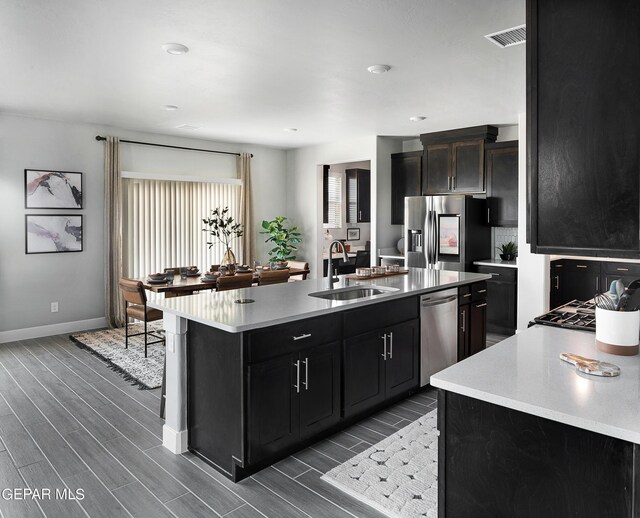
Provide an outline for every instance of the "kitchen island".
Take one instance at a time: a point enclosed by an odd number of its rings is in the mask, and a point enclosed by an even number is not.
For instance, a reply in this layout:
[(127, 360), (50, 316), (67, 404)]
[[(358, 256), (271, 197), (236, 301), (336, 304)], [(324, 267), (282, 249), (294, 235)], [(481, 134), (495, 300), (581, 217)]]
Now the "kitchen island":
[[(438, 404), (440, 437), (439, 444), (439, 516), (508, 517), (568, 516), (591, 517), (636, 517), (640, 515), (640, 360), (638, 356), (626, 357), (609, 355), (596, 350), (594, 333), (541, 326), (535, 326), (431, 377), (431, 385), (440, 388)], [(577, 372), (574, 366), (558, 359), (561, 352), (568, 352), (616, 364), (621, 368), (621, 376), (613, 378), (594, 377)]]
[[(420, 355), (419, 295), (486, 281), (489, 275), (411, 268), (408, 274), (354, 281), (344, 276), (329, 290), (326, 278), (223, 292), (214, 292), (169, 299), (153, 298), (148, 305), (163, 311), (166, 336), (166, 419), (163, 431), (163, 445), (175, 453), (191, 450), (233, 480), (238, 480), (408, 394), (418, 387)], [(375, 293), (353, 299), (329, 300), (323, 297), (343, 294), (374, 287)]]

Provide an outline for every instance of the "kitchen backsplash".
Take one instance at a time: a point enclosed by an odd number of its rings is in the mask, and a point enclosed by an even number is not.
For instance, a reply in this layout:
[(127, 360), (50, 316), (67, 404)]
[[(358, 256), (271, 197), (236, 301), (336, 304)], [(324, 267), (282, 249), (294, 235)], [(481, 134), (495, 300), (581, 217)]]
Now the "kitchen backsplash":
[(517, 244), (518, 240), (518, 231), (517, 227), (492, 227), (491, 232), (492, 245), (493, 253), (493, 259), (499, 259), (499, 253), (496, 248), (508, 242), (512, 241)]

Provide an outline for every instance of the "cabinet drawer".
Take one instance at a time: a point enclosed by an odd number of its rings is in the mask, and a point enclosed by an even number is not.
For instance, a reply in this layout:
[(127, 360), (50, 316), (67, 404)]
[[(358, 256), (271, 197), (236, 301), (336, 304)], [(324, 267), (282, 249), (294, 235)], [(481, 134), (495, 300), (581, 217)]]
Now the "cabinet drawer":
[(605, 273), (610, 274), (624, 276), (631, 275), (640, 277), (640, 264), (636, 263), (603, 262)]
[(565, 260), (564, 267), (564, 271), (579, 272), (587, 272), (600, 273), (600, 261), (580, 260)]
[(460, 286), (458, 289), (458, 297), (459, 305), (468, 304), (471, 300), (471, 289), (470, 285), (463, 285), (465, 286)]
[(399, 323), (416, 318), (418, 318), (418, 297), (410, 297), (372, 305), (344, 312), (344, 337), (355, 336), (369, 331), (376, 328), (381, 328)]
[(326, 316), (318, 317), (275, 326), (248, 333), (248, 362), (253, 363), (293, 352), (301, 348), (330, 342), (341, 338), (341, 314), (332, 314)]
[(487, 284), (485, 280), (481, 282), (475, 283), (471, 285), (471, 302), (479, 301), (486, 298), (487, 290)]
[(517, 269), (513, 268), (503, 267), (476, 266), (477, 271), (480, 273), (492, 274), (492, 281), (511, 282), (517, 282)]

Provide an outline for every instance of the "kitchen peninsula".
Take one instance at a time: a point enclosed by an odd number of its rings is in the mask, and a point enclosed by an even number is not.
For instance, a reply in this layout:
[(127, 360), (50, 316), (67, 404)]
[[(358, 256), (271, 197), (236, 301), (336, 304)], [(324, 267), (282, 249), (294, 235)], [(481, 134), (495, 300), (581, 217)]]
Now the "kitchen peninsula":
[[(166, 336), (166, 419), (163, 431), (163, 445), (176, 454), (191, 450), (233, 480), (238, 480), (412, 392), (419, 386), (420, 347), (419, 295), (486, 281), (490, 276), (482, 274), (410, 268), (408, 274), (354, 281), (344, 276), (329, 290), (326, 278), (223, 292), (203, 293), (187, 297), (149, 300), (149, 305), (163, 311)], [(355, 298), (348, 299), (357, 291), (376, 290)], [(336, 295), (347, 300), (326, 300)]]
[[(438, 403), (439, 453), (439, 516), (519, 516), (637, 517), (640, 500), (640, 416), (640, 361), (638, 356), (614, 356), (596, 350), (594, 332), (535, 326), (430, 377), (432, 386), (440, 388)], [(574, 366), (560, 360), (559, 356), (563, 351), (619, 365), (621, 369), (620, 377), (606, 378), (578, 373)]]

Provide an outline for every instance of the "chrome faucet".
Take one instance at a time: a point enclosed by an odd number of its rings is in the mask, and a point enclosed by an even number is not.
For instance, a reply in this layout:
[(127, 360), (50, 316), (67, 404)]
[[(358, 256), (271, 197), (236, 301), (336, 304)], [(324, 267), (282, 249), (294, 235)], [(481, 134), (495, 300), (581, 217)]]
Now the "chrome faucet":
[(328, 253), (329, 257), (328, 260), (329, 261), (328, 268), (328, 284), (329, 288), (333, 288), (333, 283), (338, 282), (337, 271), (334, 273), (333, 260), (332, 253), (334, 245), (342, 247), (343, 260), (348, 263), (349, 259), (344, 244), (338, 240), (334, 240), (329, 245)]

